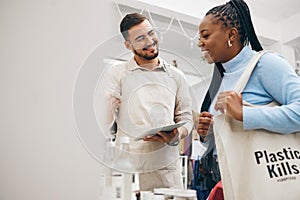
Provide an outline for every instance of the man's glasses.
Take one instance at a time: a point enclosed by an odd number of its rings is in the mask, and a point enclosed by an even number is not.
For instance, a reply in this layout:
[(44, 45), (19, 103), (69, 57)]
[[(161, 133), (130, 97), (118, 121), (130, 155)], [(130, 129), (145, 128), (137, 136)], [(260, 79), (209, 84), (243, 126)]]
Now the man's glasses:
[(137, 37), (135, 39), (132, 43), (132, 41), (128, 41), (132, 44), (136, 44), (140, 45), (145, 44), (148, 40), (148, 38), (151, 42), (154, 38), (157, 38), (157, 33), (153, 30), (150, 31), (146, 34), (148, 35), (140, 35)]

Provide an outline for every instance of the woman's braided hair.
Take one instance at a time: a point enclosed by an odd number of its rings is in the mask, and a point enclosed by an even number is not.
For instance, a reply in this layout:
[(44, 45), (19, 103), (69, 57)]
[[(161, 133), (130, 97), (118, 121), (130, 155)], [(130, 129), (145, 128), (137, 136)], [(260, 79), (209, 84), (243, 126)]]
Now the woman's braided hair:
[(256, 51), (259, 51), (263, 49), (258, 39), (253, 26), (249, 9), (246, 3), (242, 0), (231, 0), (225, 4), (217, 6), (213, 8), (206, 13), (206, 16), (210, 14), (216, 19), (220, 22), (224, 24), (222, 25), (229, 28), (233, 27), (237, 28), (238, 31), (240, 36), (240, 41), (244, 46), (250, 43), (252, 48)]
[[(242, 0), (231, 0), (225, 4), (215, 7), (210, 10), (206, 13), (206, 16), (210, 14), (214, 17), (217, 21), (222, 23), (224, 27), (230, 28), (233, 27), (237, 28), (238, 32), (240, 36), (240, 41), (243, 46), (250, 44), (253, 50), (258, 51), (264, 50), (263, 49), (258, 39), (253, 26), (249, 9), (246, 3)], [(224, 69), (222, 63), (218, 62), (219, 63), (215, 63), (212, 82), (217, 82), (214, 84), (220, 84), (223, 76)], [(210, 95), (216, 94), (217, 90), (212, 92), (211, 88), (208, 90), (211, 90), (205, 98), (204, 102), (206, 102), (207, 98), (211, 98)], [(206, 104), (202, 104), (201, 111), (203, 111), (209, 107), (210, 103)]]

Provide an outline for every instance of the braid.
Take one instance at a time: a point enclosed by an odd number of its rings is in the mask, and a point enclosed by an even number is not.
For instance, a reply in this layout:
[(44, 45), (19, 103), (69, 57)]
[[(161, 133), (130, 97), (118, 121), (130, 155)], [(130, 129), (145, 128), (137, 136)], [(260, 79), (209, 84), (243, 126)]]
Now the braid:
[(246, 31), (248, 35), (248, 38), (252, 47), (255, 51), (259, 51), (264, 49), (262, 47), (255, 32), (251, 18), (250, 11), (246, 3), (242, 0), (231, 0), (230, 3), (235, 7), (239, 14), (239, 15), (243, 22), (244, 28)]
[(246, 3), (242, 0), (231, 0), (225, 4), (218, 6), (215, 7), (210, 10), (206, 13), (206, 16), (210, 14), (215, 18), (222, 23), (224, 27), (230, 28), (234, 27), (237, 28), (238, 32), (240, 36), (240, 41), (244, 46), (249, 44), (250, 41), (251, 46), (254, 50), (259, 51), (263, 49), (255, 33), (251, 18), (249, 9)]

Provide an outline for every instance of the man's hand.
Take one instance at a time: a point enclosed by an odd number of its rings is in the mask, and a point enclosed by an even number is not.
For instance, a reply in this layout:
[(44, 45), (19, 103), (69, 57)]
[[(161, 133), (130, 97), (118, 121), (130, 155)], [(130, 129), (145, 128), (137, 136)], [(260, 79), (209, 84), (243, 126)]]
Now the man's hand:
[(120, 107), (121, 103), (121, 99), (116, 97), (114, 96), (116, 95), (110, 95), (108, 98), (108, 118), (107, 118), (109, 123), (113, 121), (114, 119), (114, 114), (116, 110)]
[(118, 109), (120, 106), (121, 102), (121, 98), (120, 96), (115, 94), (111, 94), (110, 97), (110, 102), (109, 100), (110, 104), (110, 108), (112, 113), (114, 113), (116, 109)]
[(154, 142), (169, 143), (167, 144), (172, 143), (178, 141), (179, 137), (178, 139), (178, 133), (179, 135), (177, 128), (173, 129), (172, 131), (168, 132), (156, 132), (158, 133), (152, 136), (147, 136), (142, 140), (147, 141)]

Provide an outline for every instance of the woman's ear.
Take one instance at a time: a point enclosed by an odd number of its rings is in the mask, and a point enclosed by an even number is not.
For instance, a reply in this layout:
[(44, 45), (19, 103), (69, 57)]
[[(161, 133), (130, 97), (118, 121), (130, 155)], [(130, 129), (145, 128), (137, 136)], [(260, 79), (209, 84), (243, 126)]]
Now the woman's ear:
[(237, 28), (233, 27), (229, 29), (228, 38), (230, 41), (234, 41), (238, 39), (239, 37), (238, 31)]
[(129, 50), (132, 50), (132, 46), (129, 41), (126, 40), (124, 43), (126, 48)]

